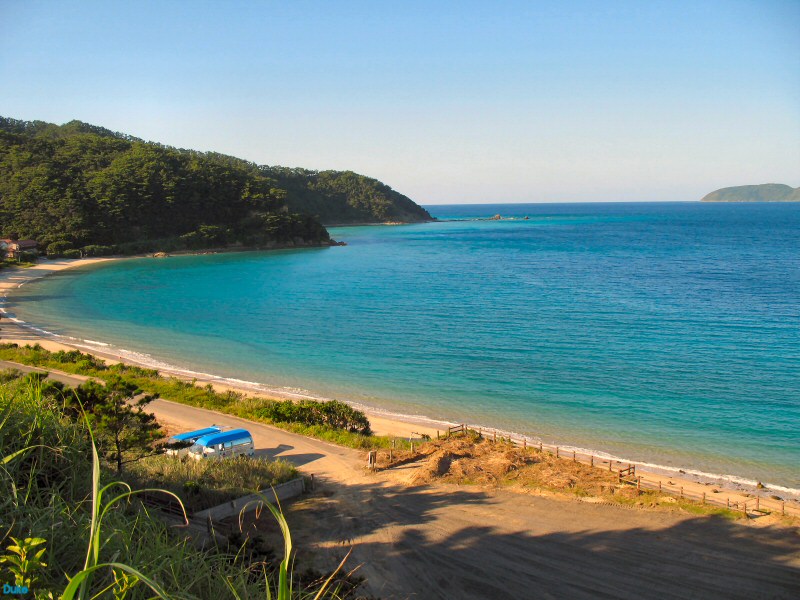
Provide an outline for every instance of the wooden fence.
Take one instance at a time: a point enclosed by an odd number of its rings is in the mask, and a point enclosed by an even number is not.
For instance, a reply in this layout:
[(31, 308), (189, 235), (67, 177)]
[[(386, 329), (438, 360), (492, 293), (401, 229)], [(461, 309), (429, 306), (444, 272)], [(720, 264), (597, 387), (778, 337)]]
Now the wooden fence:
[[(490, 441), (510, 443), (522, 448), (548, 452), (559, 458), (580, 462), (598, 468), (605, 468), (618, 474), (619, 484), (635, 486), (638, 491), (653, 491), (679, 498), (695, 501), (703, 504), (727, 508), (736, 511), (741, 511), (744, 516), (758, 516), (772, 513), (787, 514), (800, 517), (800, 505), (753, 492), (749, 492), (749, 498), (741, 498), (746, 492), (738, 492), (708, 485), (709, 492), (698, 492), (685, 489), (681, 483), (673, 483), (667, 475), (660, 478), (656, 474), (637, 475), (635, 464), (570, 450), (566, 451), (561, 447), (540, 442), (531, 442), (528, 438), (499, 435), (496, 430), (477, 428), (476, 432)], [(447, 428), (446, 436), (465, 434), (471, 429), (466, 425), (460, 424)]]

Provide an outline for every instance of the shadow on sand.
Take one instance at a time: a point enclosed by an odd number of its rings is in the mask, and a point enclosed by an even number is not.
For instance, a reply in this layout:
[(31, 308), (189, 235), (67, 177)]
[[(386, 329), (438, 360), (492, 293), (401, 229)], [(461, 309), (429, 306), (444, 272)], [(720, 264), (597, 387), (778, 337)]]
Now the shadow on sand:
[[(367, 578), (370, 593), (384, 599), (417, 598), (503, 599), (552, 598), (665, 598), (786, 599), (800, 597), (800, 537), (796, 529), (752, 526), (717, 517), (703, 517), (502, 492), (487, 492), (468, 487), (372, 485), (337, 486), (325, 484), (310, 496), (284, 506), (298, 551), (298, 564), (323, 559), (333, 565), (354, 545), (349, 568), (362, 564), (360, 573)], [(269, 518), (257, 527), (275, 530)]]

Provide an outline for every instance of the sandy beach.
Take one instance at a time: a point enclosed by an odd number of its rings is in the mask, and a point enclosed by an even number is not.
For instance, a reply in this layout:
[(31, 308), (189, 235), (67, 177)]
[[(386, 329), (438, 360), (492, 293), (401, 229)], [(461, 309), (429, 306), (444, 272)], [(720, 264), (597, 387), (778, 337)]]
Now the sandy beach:
[[(681, 493), (690, 498), (699, 499), (704, 496), (718, 503), (723, 499), (738, 507), (746, 503), (752, 507), (757, 496), (765, 507), (800, 516), (800, 499), (780, 495), (782, 502), (774, 499), (777, 493), (767, 489), (758, 490), (721, 481), (712, 481), (678, 472), (649, 469), (638, 465), (635, 473), (642, 477), (643, 486), (653, 489), (660, 485), (666, 492)], [(92, 354), (112, 364), (116, 362), (137, 363), (116, 354), (42, 335), (31, 327), (4, 317), (0, 323), (0, 340), (5, 343), (15, 343), (20, 345), (39, 344), (50, 351), (78, 349)], [(11, 269), (0, 272), (0, 298), (4, 298), (15, 289), (28, 282), (62, 270), (90, 265), (125, 258), (95, 258), (86, 259), (46, 261), (29, 268)], [(451, 423), (403, 420), (377, 411), (366, 409), (374, 433), (414, 439), (429, 436), (434, 438), (439, 434), (443, 434)], [(183, 375), (179, 372), (162, 371), (164, 374), (187, 380), (195, 380), (199, 384), (210, 384), (218, 391), (229, 391), (271, 398), (286, 398), (278, 394), (271, 394), (233, 385), (217, 379)], [(592, 459), (598, 465), (609, 464), (598, 456)], [(494, 430), (486, 428), (483, 432), (490, 437)], [(590, 457), (586, 455), (577, 459), (588, 462)], [(615, 469), (624, 465), (616, 464)]]

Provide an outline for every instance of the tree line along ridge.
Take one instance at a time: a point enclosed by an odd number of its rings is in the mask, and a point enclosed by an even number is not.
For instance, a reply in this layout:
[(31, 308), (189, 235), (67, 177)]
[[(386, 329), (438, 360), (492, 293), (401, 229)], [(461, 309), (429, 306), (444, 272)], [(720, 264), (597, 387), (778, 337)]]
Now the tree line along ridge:
[(322, 171), (262, 165), (227, 155), (174, 148), (78, 121), (61, 125), (0, 117), (0, 234), (5, 238), (38, 240), (40, 249), (54, 255), (74, 254), (95, 255), (232, 247), (247, 248), (326, 245), (332, 242), (323, 223), (336, 224), (387, 222), (421, 222), (433, 219), (422, 207), (379, 181), (348, 171)]

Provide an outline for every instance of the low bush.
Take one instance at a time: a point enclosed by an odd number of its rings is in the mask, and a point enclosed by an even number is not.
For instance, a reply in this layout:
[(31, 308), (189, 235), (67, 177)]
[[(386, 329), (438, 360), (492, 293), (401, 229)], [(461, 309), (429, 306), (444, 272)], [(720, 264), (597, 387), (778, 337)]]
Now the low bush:
[(58, 257), (62, 256), (64, 252), (73, 248), (72, 242), (66, 241), (57, 241), (50, 243), (47, 247), (47, 256), (52, 257)]
[(325, 402), (309, 400), (297, 402), (287, 401), (274, 401), (259, 410), (259, 416), (275, 422), (292, 422), (307, 425), (322, 425), (364, 435), (371, 435), (369, 420), (364, 413), (355, 409), (344, 403), (337, 401), (329, 401)]
[(93, 257), (108, 256), (113, 254), (116, 252), (116, 248), (112, 246), (96, 245), (88, 245), (82, 248), (83, 255), (89, 257)]
[(280, 460), (275, 461), (257, 460), (245, 457), (216, 460), (196, 460), (190, 457), (162, 455), (152, 457), (131, 465), (125, 476), (126, 480), (138, 488), (153, 488), (166, 489), (181, 497), (189, 513), (206, 509), (283, 483), (299, 476), (295, 467), (286, 461)]

